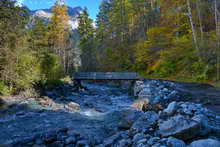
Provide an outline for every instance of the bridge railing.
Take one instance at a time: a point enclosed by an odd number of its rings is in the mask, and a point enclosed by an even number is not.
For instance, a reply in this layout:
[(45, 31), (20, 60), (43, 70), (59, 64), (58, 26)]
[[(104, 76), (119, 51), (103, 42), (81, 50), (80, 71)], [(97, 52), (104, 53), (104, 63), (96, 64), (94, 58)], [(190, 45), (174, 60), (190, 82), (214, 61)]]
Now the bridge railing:
[(78, 72), (74, 74), (73, 75), (73, 79), (80, 80), (134, 80), (138, 79), (138, 74), (135, 72)]

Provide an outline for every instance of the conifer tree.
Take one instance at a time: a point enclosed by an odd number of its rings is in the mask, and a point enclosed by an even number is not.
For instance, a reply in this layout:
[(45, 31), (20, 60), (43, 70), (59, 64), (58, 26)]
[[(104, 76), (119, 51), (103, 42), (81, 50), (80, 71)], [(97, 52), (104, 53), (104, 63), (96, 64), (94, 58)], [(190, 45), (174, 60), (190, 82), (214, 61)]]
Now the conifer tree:
[(80, 36), (80, 46), (82, 53), (81, 57), (82, 61), (82, 65), (81, 70), (84, 71), (95, 71), (96, 67), (95, 64), (96, 60), (96, 56), (94, 34), (93, 20), (90, 18), (86, 8), (85, 8), (82, 13), (79, 17), (79, 25), (78, 29)]

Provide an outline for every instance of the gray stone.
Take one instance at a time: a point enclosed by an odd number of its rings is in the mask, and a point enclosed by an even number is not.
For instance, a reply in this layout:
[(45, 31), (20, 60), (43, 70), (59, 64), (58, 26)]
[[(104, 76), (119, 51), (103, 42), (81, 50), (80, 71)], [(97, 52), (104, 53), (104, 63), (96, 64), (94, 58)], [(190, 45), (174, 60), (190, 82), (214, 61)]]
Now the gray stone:
[(88, 141), (84, 140), (79, 140), (81, 141), (78, 141), (76, 146), (79, 147), (88, 147), (89, 145)]
[(23, 139), (19, 141), (20, 144), (24, 144), (33, 143), (34, 142), (34, 138), (32, 137), (24, 137), (26, 138), (21, 138)]
[(162, 98), (161, 96), (156, 96), (153, 101), (153, 104), (157, 104), (160, 103), (160, 102)]
[(106, 146), (110, 146), (114, 144), (121, 136), (120, 133), (118, 133), (110, 137), (105, 140), (104, 140), (103, 144)]
[(163, 138), (159, 140), (159, 143), (163, 144), (167, 144), (167, 140), (169, 140), (167, 138)]
[(74, 131), (76, 130), (68, 130), (67, 133), (69, 136), (76, 136), (78, 134)]
[(68, 103), (70, 104), (65, 105), (65, 108), (71, 111), (81, 110), (80, 109), (80, 105), (76, 103), (72, 102)]
[(186, 147), (185, 143), (181, 140), (171, 137), (169, 137), (167, 141), (167, 145), (173, 147)]
[(31, 147), (46, 147), (46, 145), (36, 145), (36, 144)]
[(134, 96), (138, 96), (138, 94), (144, 87), (144, 82), (142, 81), (136, 81), (134, 88)]
[(119, 147), (121, 147), (130, 146), (131, 144), (131, 140), (130, 140), (123, 139), (119, 141)]
[(175, 102), (171, 102), (168, 106), (164, 111), (164, 113), (169, 114), (167, 115), (171, 115), (174, 114), (177, 108), (177, 102), (173, 101)]
[(60, 141), (56, 141), (52, 143), (46, 146), (50, 147), (63, 147), (64, 146), (62, 142)]
[(106, 115), (104, 116), (105, 120), (109, 123), (109, 122), (111, 123), (111, 127), (116, 129), (116, 131), (121, 130), (126, 130), (130, 129), (133, 124), (136, 120), (144, 115), (144, 113), (143, 112), (131, 109), (122, 109), (120, 110), (115, 111), (111, 112), (110, 112)]
[(138, 141), (137, 144), (142, 144), (140, 143), (146, 144), (147, 143), (147, 139), (142, 139)]
[(57, 140), (57, 136), (56, 131), (51, 131), (53, 132), (48, 132), (43, 138), (43, 139), (45, 142), (49, 142), (56, 141)]
[(149, 146), (142, 143), (141, 143), (139, 144), (138, 144), (132, 147), (149, 147)]
[(128, 131), (124, 131), (120, 132), (120, 136), (125, 139), (129, 138), (129, 131), (127, 130)]
[(182, 108), (182, 112), (187, 115), (193, 116), (195, 112), (200, 112), (204, 113), (205, 112), (203, 108), (202, 109), (201, 105), (194, 104), (192, 103), (187, 102), (185, 103), (184, 103), (180, 105)]
[(98, 144), (100, 145), (94, 146), (97, 147), (107, 147), (103, 144)]
[(159, 120), (159, 116), (156, 112), (152, 111), (147, 111), (149, 112), (144, 113), (144, 115), (137, 120), (132, 126), (130, 130), (134, 133), (139, 133), (145, 131), (149, 131), (150, 128), (157, 123), (157, 120)]
[(158, 147), (165, 146), (159, 143), (155, 143), (157, 144), (152, 145), (152, 147)]
[(133, 138), (133, 142), (136, 143), (140, 140), (144, 139), (145, 137), (145, 135), (141, 133), (136, 134)]
[(42, 139), (38, 138), (35, 140), (35, 142), (37, 145), (41, 145), (45, 143), (44, 142)]
[(150, 92), (152, 92), (150, 88), (145, 88), (139, 92), (138, 97), (140, 99), (147, 99), (151, 97), (152, 93)]
[(69, 137), (65, 139), (65, 144), (71, 144), (76, 143), (76, 138), (74, 137)]
[(198, 115), (193, 115), (195, 116), (191, 118), (199, 123), (201, 123), (201, 127), (202, 127), (200, 131), (200, 132), (201, 135), (205, 135), (209, 133), (210, 132), (217, 132), (215, 133), (220, 134), (220, 123), (219, 125), (220, 119), (219, 120), (214, 118), (212, 120), (211, 116), (209, 119), (206, 115), (202, 114), (196, 114)]
[(65, 145), (65, 147), (75, 147), (77, 145), (73, 144), (67, 144), (69, 145)]
[(189, 147), (220, 147), (220, 142), (216, 140), (210, 139), (205, 139), (201, 140), (198, 140), (191, 143)]
[(150, 145), (153, 145), (157, 143), (160, 139), (159, 137), (153, 137), (149, 139), (147, 143)]
[(181, 115), (178, 115), (170, 118), (166, 121), (161, 122), (159, 125), (159, 132), (163, 137), (167, 137), (171, 136), (179, 138), (184, 140), (187, 139), (194, 137), (200, 132), (201, 124), (193, 120), (186, 118), (185, 117)]

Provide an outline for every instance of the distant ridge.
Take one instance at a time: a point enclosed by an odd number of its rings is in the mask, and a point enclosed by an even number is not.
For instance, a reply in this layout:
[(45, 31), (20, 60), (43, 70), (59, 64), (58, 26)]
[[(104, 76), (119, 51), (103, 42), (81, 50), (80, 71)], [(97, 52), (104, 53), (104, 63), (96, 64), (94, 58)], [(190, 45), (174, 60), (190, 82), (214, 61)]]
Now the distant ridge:
[[(80, 6), (72, 8), (72, 7), (67, 6), (68, 10), (68, 15), (71, 16), (79, 15), (81, 11), (82, 13), (83, 10)], [(48, 9), (39, 9), (30, 11), (31, 16), (32, 15), (36, 13), (36, 12), (40, 10), (48, 13), (52, 13), (52, 8), (54, 7), (52, 7)]]
[[(48, 9), (41, 9), (30, 11), (31, 16), (32, 14), (32, 19), (30, 23), (29, 22), (29, 26), (33, 26), (31, 25), (35, 24), (35, 18), (38, 17), (44, 19), (45, 21), (49, 21), (51, 19), (52, 15), (52, 11), (53, 7), (52, 7)], [(72, 29), (73, 30), (77, 29), (79, 24), (78, 17), (83, 10), (81, 7), (75, 7), (73, 8), (68, 6), (67, 9), (68, 7), (68, 14), (70, 17), (69, 21), (68, 22), (70, 25)]]

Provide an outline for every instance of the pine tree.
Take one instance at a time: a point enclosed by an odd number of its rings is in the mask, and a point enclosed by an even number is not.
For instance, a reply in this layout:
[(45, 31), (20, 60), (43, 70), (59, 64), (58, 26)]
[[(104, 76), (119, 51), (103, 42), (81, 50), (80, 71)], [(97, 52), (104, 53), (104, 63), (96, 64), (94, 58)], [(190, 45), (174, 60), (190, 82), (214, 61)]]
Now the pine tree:
[(33, 25), (30, 31), (30, 40), (29, 38), (30, 45), (30, 49), (33, 50), (35, 55), (39, 58), (43, 56), (43, 55), (49, 51), (48, 37), (47, 34), (48, 30), (48, 26), (45, 21), (39, 18), (35, 18), (35, 22), (34, 27)]
[(111, 8), (111, 3), (109, 1), (106, 0), (102, 1), (102, 2), (99, 8), (99, 10), (100, 10), (97, 16), (96, 23), (96, 28), (97, 26), (96, 33), (96, 39), (100, 41), (100, 43), (104, 44), (104, 41), (108, 40), (110, 35), (109, 34), (109, 21), (110, 17), (109, 14), (111, 10), (112, 6)]
[(86, 8), (85, 8), (82, 13), (79, 17), (79, 25), (78, 29), (80, 36), (80, 46), (82, 53), (81, 57), (82, 61), (82, 65), (81, 70), (84, 71), (95, 71), (96, 67), (95, 65), (96, 59), (96, 51), (94, 37), (94, 32), (93, 21), (89, 16)]

